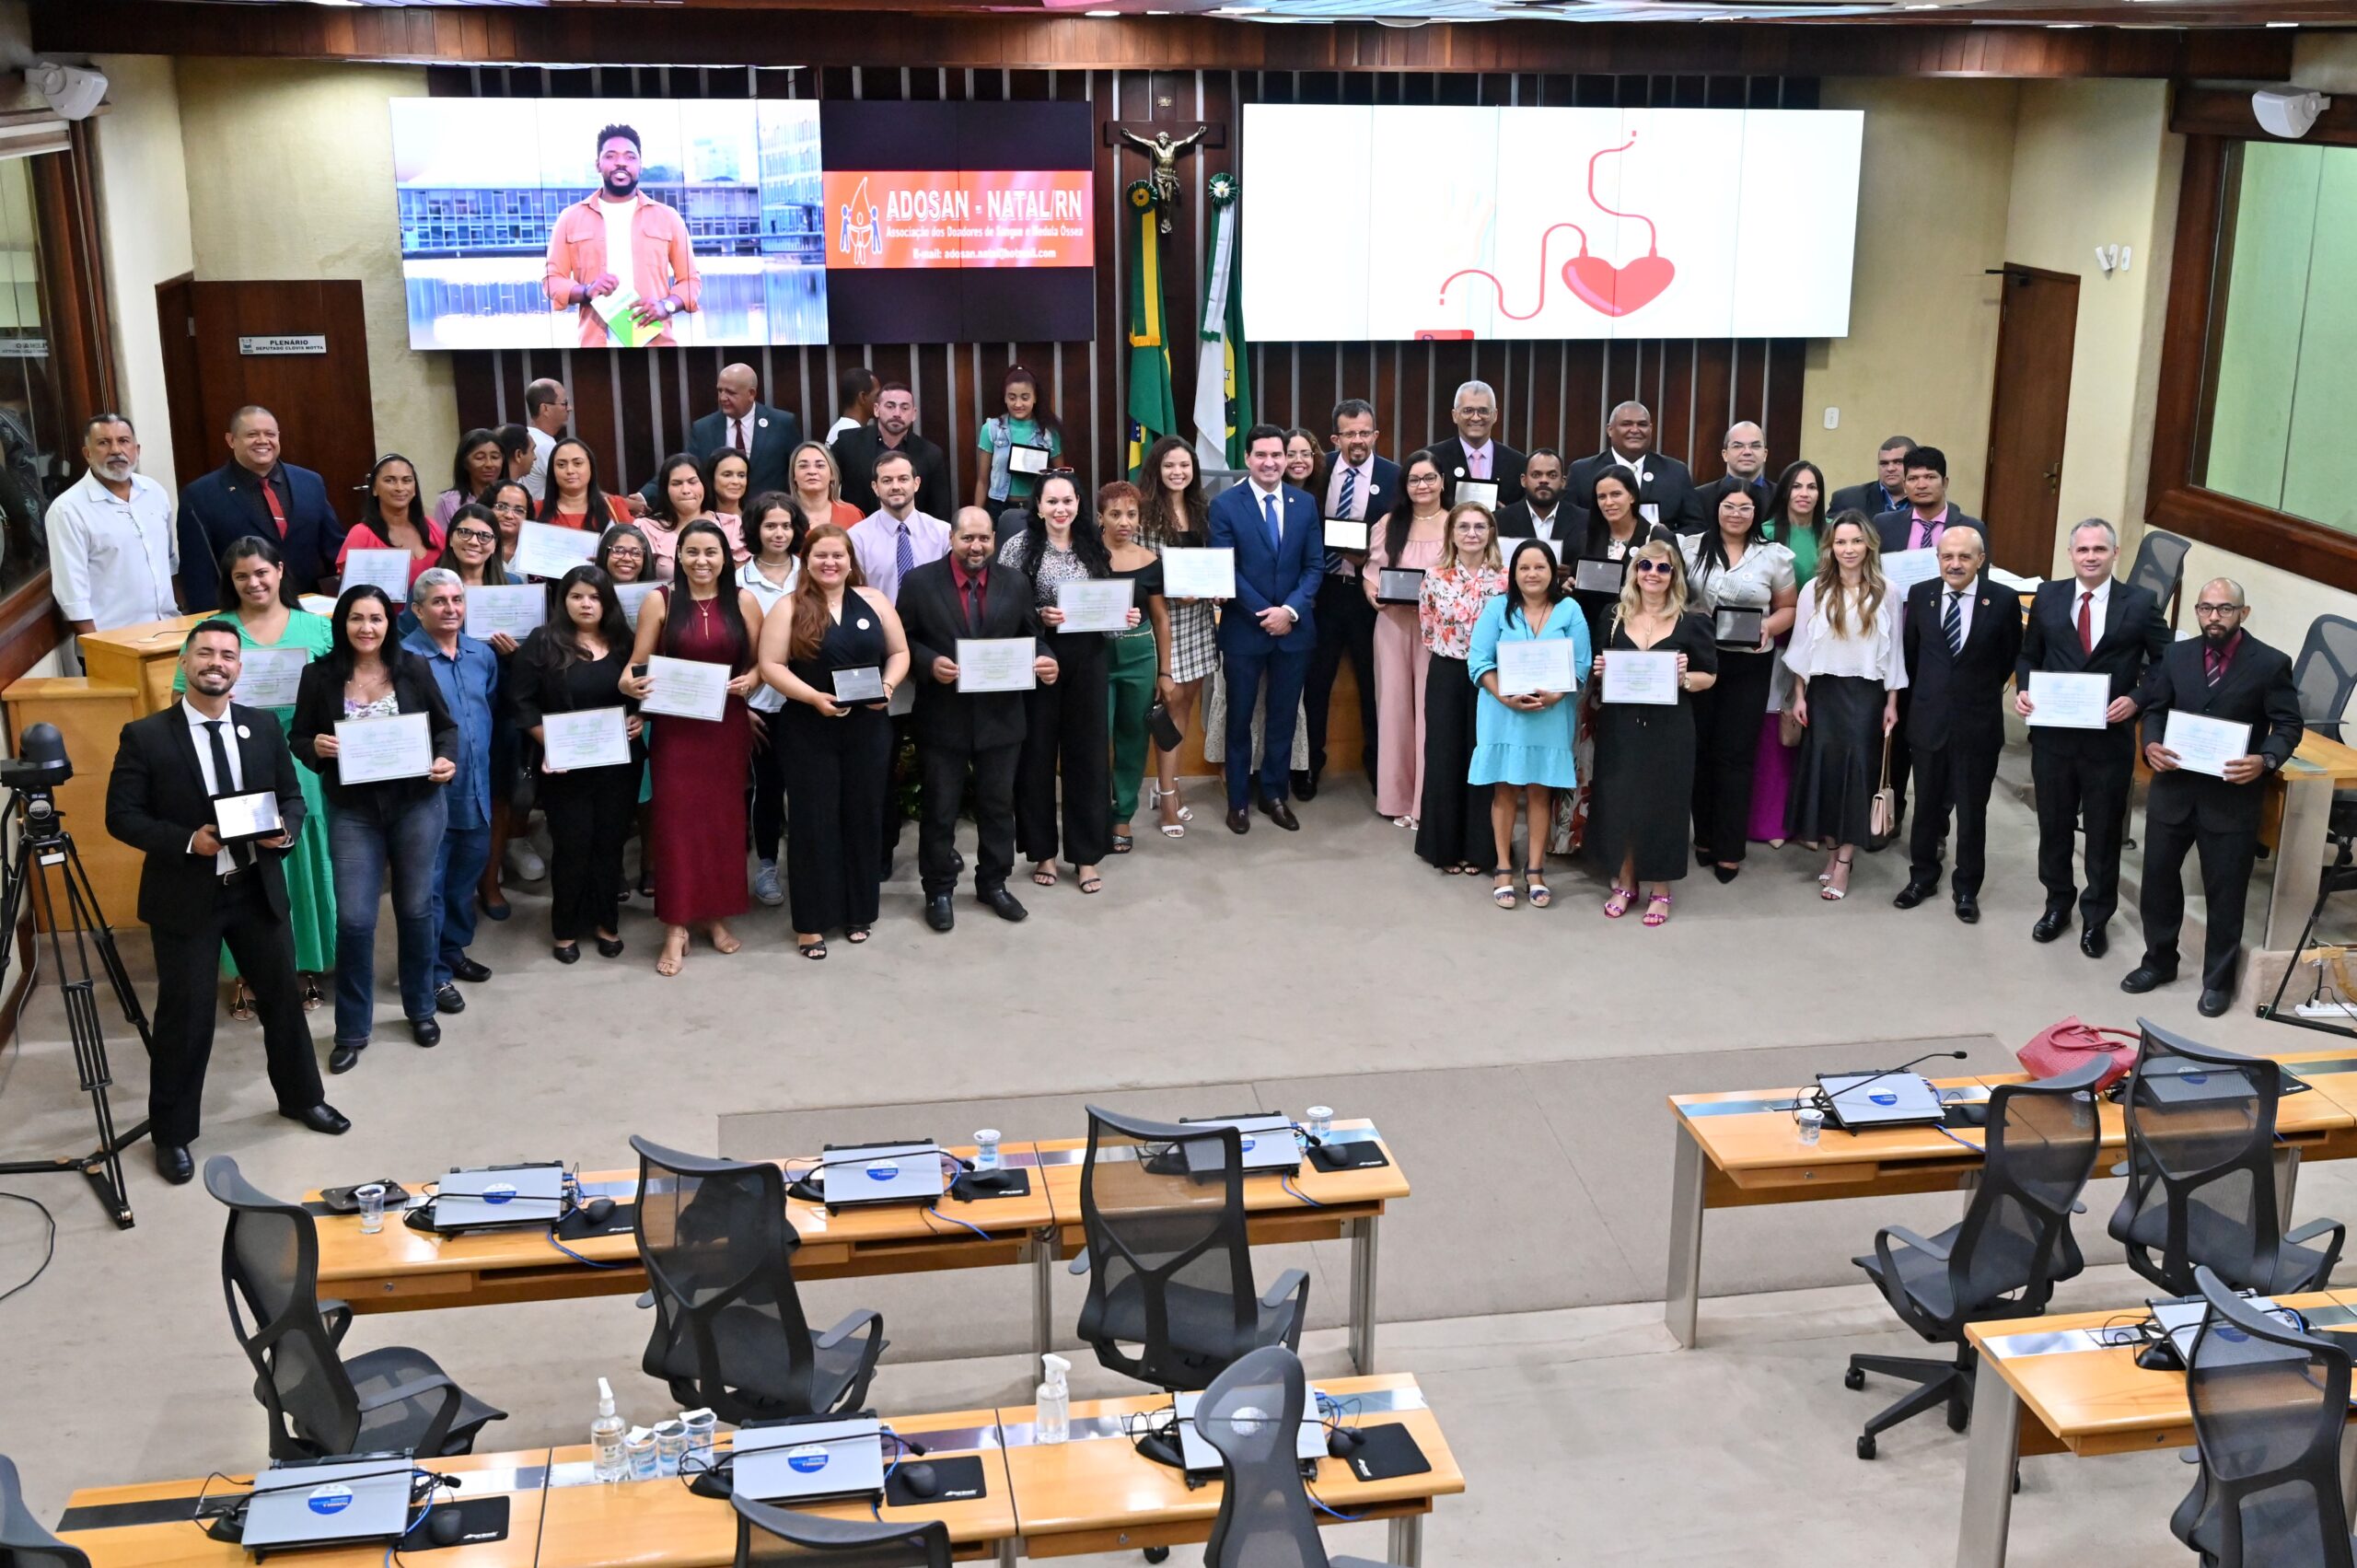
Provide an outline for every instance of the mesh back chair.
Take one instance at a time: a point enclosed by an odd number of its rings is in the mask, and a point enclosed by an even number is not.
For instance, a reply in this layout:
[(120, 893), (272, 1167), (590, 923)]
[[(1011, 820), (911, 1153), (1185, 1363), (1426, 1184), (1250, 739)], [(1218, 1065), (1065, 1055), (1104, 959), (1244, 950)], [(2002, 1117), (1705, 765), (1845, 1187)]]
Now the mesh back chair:
[(17, 1473), (12, 1460), (0, 1455), (0, 1568), (90, 1568), (87, 1553), (58, 1539), (34, 1518), (23, 1504)]
[(2153, 592), (2170, 625), (2175, 625), (2186, 560), (2190, 549), (2189, 540), (2164, 531), (2148, 529), (2142, 535), (2127, 580), (2131, 586)]
[[(2272, 1159), (2281, 1085), (2274, 1063), (2202, 1046), (2140, 1019), (2142, 1040), (2123, 1098), (2129, 1157), (2127, 1190), (2108, 1225), (2134, 1271), (2172, 1295), (2194, 1295), (2196, 1265), (2207, 1266), (2235, 1287), (2271, 1293), (2323, 1288), (2346, 1239), (2340, 1222), (2322, 1219), (2283, 1235)], [(2328, 1235), (2321, 1248), (2303, 1245)]]
[(794, 1282), (790, 1257), (800, 1242), (787, 1217), (784, 1176), (776, 1165), (706, 1159), (672, 1151), (634, 1136), (630, 1142), (641, 1157), (635, 1238), (653, 1287), (649, 1294), (657, 1318), (642, 1363), (647, 1375), (664, 1380), (685, 1409), (706, 1405), (729, 1423), (857, 1409), (864, 1405), (884, 1342), (881, 1317), (869, 1309), (855, 1310), (822, 1335), (811, 1333)]
[[(2337, 742), (2343, 738), (2343, 715), (2357, 690), (2357, 621), (2328, 614), (2315, 619), (2293, 668), (2294, 685), (2304, 726)], [(2304, 955), (2331, 895), (2357, 888), (2357, 790), (2336, 790), (2328, 818), (2326, 838), (2335, 855), (2320, 875), (2317, 896), (2293, 951)], [(2259, 1010), (2262, 1016), (2281, 1018), (2284, 995), (2302, 963), (2287, 963), (2272, 1000)], [(2318, 964), (2315, 997), (2322, 998), (2327, 970)], [(2357, 1036), (2357, 1028), (2327, 1025), (2326, 1031)]]
[(229, 1210), (220, 1265), (233, 1330), (257, 1373), (254, 1392), (269, 1415), (271, 1458), (291, 1459), (385, 1450), (413, 1450), (423, 1458), (468, 1454), (482, 1426), (506, 1414), (468, 1396), (423, 1351), (391, 1346), (344, 1359), (337, 1349), (353, 1318), (348, 1305), (318, 1299), (318, 1246), (315, 1218), (299, 1205), (274, 1199), (251, 1187), (230, 1156), (215, 1156), (204, 1166), (205, 1189)]
[(2207, 1268), (2196, 1272), (2208, 1309), (2193, 1347), (2187, 1379), (2201, 1476), (2170, 1520), (2173, 1532), (2213, 1568), (2352, 1568), (2351, 1539), (2338, 1470), (2352, 1369), (2349, 1352), (2332, 1336), (2305, 1332), (2247, 1304)]
[(940, 1521), (875, 1523), (799, 1514), (732, 1494), (737, 1523), (735, 1568), (950, 1568), (953, 1553), (946, 1526)]
[(1221, 1504), (1204, 1556), (1205, 1568), (1383, 1568), (1364, 1559), (1327, 1557), (1307, 1498), (1294, 1440), (1307, 1401), (1306, 1376), (1299, 1358), (1289, 1349), (1271, 1345), (1247, 1353), (1218, 1376), (1202, 1397), (1195, 1413), (1196, 1431), (1222, 1456), (1225, 1478)]
[(1844, 1379), (1848, 1388), (1863, 1388), (1866, 1372), (1898, 1377), (1920, 1387), (1868, 1421), (1856, 1446), (1860, 1458), (1874, 1458), (1876, 1434), (1945, 1403), (1951, 1430), (1962, 1432), (1969, 1422), (1976, 1358), (1962, 1331), (1968, 1322), (2040, 1315), (2045, 1309), (2054, 1283), (2079, 1271), (2081, 1258), (2070, 1239), (2070, 1217), (2096, 1160), (2101, 1128), (2093, 1087), (2110, 1065), (2100, 1057), (2061, 1075), (2033, 1083), (2002, 1086), (1990, 1096), (1981, 1177), (1961, 1222), (1928, 1240), (1903, 1227), (1887, 1227), (1876, 1234), (1875, 1253), (1853, 1260), (1879, 1287), (1900, 1319), (1928, 1342), (1955, 1345), (1955, 1360), (1852, 1354)]
[[(1263, 1296), (1255, 1292), (1246, 1225), (1240, 1135), (1234, 1127), (1173, 1125), (1119, 1117), (1091, 1106), (1089, 1144), (1080, 1188), (1086, 1248), (1071, 1269), (1091, 1276), (1077, 1330), (1105, 1366), (1165, 1388), (1200, 1390), (1245, 1353), (1274, 1343), (1296, 1350), (1305, 1321), (1308, 1278), (1301, 1270), (1287, 1270)], [(1141, 1347), (1134, 1357), (1121, 1350), (1124, 1342)], [(1190, 1164), (1211, 1174), (1190, 1175)]]

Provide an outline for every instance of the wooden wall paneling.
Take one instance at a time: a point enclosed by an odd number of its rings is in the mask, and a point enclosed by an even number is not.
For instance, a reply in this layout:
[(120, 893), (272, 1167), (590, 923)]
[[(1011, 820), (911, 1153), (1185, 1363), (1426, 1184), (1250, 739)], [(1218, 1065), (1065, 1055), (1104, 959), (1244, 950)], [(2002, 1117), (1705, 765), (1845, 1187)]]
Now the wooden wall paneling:
[[(1700, 414), (1703, 406), (1697, 394), (1697, 364), (1700, 351), (1699, 343), (1690, 339), (1662, 340), (1659, 350), (1663, 371), (1657, 395), (1661, 408), (1670, 411), (1667, 418), (1686, 433), (1681, 439), (1689, 449), (1700, 446), (1695, 434), (1698, 425), (1704, 423)], [(1656, 419), (1665, 417), (1657, 411)]]
[[(1733, 394), (1734, 372), (1732, 343), (1726, 339), (1700, 341), (1697, 345), (1693, 403), (1696, 408), (1724, 409)], [(1718, 471), (1718, 442), (1697, 443), (1689, 438), (1674, 455), (1688, 462), (1699, 479), (1706, 469), (1714, 477)]]
[(1804, 382), (1806, 356), (1806, 340), (1781, 339), (1771, 342), (1766, 412), (1771, 473), (1780, 474), (1786, 464), (1805, 454), (1811, 433), (1805, 427)]

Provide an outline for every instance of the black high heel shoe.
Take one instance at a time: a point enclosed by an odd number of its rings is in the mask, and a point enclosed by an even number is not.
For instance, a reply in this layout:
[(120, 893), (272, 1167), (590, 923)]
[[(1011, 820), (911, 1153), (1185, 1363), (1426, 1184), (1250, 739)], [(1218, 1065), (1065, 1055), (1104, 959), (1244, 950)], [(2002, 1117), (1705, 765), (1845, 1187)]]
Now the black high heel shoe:
[(572, 943), (553, 945), (552, 949), (553, 957), (561, 963), (569, 964), (576, 963), (581, 956), (578, 943)]
[(622, 938), (617, 937), (610, 939), (601, 936), (597, 939), (598, 951), (602, 958), (610, 958), (620, 957), (623, 952), (626, 946)]

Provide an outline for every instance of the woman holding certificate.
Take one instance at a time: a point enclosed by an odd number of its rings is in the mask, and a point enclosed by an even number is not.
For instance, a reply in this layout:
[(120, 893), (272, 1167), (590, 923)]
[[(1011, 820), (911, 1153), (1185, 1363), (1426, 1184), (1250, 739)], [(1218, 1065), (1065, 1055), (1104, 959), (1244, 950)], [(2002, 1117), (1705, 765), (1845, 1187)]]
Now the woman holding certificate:
[[(330, 621), (289, 603), (282, 559), (274, 544), (250, 535), (232, 543), (222, 554), (218, 577), (236, 593), (235, 618), (245, 655), (244, 672), (233, 694), (238, 701), (269, 709), (284, 730), (291, 730), (295, 692), (303, 668), (327, 655), (331, 642)], [(316, 1010), (324, 1000), (320, 979), (334, 964), (336, 912), (328, 818), (316, 772), (297, 770), (305, 805), (304, 821), (283, 862), (296, 966), (302, 978), (305, 1010)], [(222, 970), (232, 981), (229, 1015), (240, 1022), (255, 1021), (254, 1000), (225, 947)], [(175, 669), (173, 691), (185, 690), (185, 672)]]
[(1791, 710), (1805, 730), (1787, 807), (1787, 835), (1829, 850), (1829, 860), (1818, 878), (1823, 900), (1845, 899), (1856, 845), (1869, 838), (1872, 803), (1898, 714), (1898, 691), (1909, 683), (1900, 645), (1901, 600), (1882, 577), (1875, 530), (1862, 513), (1847, 510), (1836, 517), (1821, 551), (1817, 575), (1800, 591), (1794, 631), (1784, 658), (1796, 679)]
[(1754, 774), (1776, 666), (1775, 641), (1792, 628), (1797, 590), (1793, 552), (1766, 540), (1752, 490), (1740, 480), (1728, 480), (1701, 494), (1715, 525), (1702, 535), (1681, 539), (1694, 608), (1712, 620), (1718, 654), (1718, 680), (1694, 703), (1698, 750), (1693, 784), (1692, 807), (1697, 865), (1713, 865), (1718, 881), (1730, 884), (1739, 873), (1747, 842)]
[(1467, 668), (1478, 689), (1478, 743), (1468, 772), (1472, 784), (1491, 790), (1491, 829), (1494, 846), (1492, 899), (1503, 910), (1515, 908), (1512, 842), (1517, 806), (1527, 806), (1527, 893), (1534, 908), (1547, 908), (1552, 898), (1542, 876), (1552, 793), (1575, 788), (1579, 777), (1573, 753), (1574, 724), (1592, 655), (1585, 617), (1562, 587), (1553, 553), (1539, 540), (1518, 541), (1508, 570), (1506, 591), (1486, 601), (1471, 633)]
[(853, 944), (865, 942), (878, 913), (884, 868), (883, 819), (889, 786), (892, 733), (887, 712), (890, 692), (907, 677), (909, 654), (897, 610), (884, 594), (865, 585), (846, 530), (826, 523), (811, 529), (796, 586), (764, 620), (760, 637), (760, 678), (788, 699), (775, 731), (793, 826), (786, 842), (788, 895), (797, 949), (807, 959), (827, 958), (826, 933), (841, 927)]
[[(1103, 887), (1097, 865), (1110, 850), (1109, 752), (1109, 704), (1106, 633), (1066, 631), (1059, 592), (1064, 585), (1112, 578), (1113, 573), (1105, 540), (1083, 506), (1071, 474), (1045, 475), (1028, 528), (1004, 540), (998, 563), (1024, 571), (1033, 581), (1034, 600), (1061, 674), (1053, 684), (1036, 686), (1026, 699), (1027, 729), (1018, 763), (1016, 796), (1018, 849), (1033, 864), (1032, 881), (1042, 888), (1056, 885), (1059, 850), (1073, 862), (1080, 892), (1094, 895)], [(1133, 603), (1126, 626), (1134, 629), (1142, 617)], [(1061, 838), (1057, 789), (1062, 783)]]
[[(777, 716), (786, 704), (783, 693), (764, 681), (747, 701), (752, 715), (752, 835), (757, 865), (752, 895), (763, 904), (773, 907), (785, 901), (777, 865), (785, 820), (784, 784)], [(753, 595), (765, 626), (769, 612), (790, 593), (800, 575), (799, 553), (807, 527), (802, 511), (788, 494), (770, 491), (753, 499), (746, 515), (756, 552), (737, 571), (737, 585)]]
[(1171, 696), (1169, 621), (1160, 557), (1140, 540), (1141, 495), (1135, 485), (1117, 481), (1099, 488), (1096, 505), (1112, 576), (1132, 582), (1132, 603), (1144, 610), (1140, 624), (1108, 637), (1108, 679), (1112, 751), (1111, 853), (1130, 854), (1133, 846), (1132, 827), (1150, 744), (1149, 715), (1156, 701), (1168, 704)]
[[(1141, 542), (1154, 550), (1205, 548), (1209, 541), (1208, 505), (1202, 494), (1193, 452), (1183, 437), (1163, 436), (1148, 451), (1139, 472), (1146, 478), (1142, 503)], [(1169, 627), (1167, 657), (1170, 685), (1165, 698), (1174, 727), (1182, 737), (1190, 727), (1203, 694), (1204, 681), (1218, 667), (1214, 603), (1188, 598), (1164, 601)], [(1150, 803), (1158, 812), (1160, 830), (1168, 838), (1182, 837), (1192, 814), (1180, 796), (1177, 782), (1178, 750), (1157, 748), (1155, 758), (1156, 777)]]
[(1414, 853), (1450, 876), (1480, 871), (1479, 859), (1490, 858), (1491, 789), (1471, 784), (1469, 771), (1477, 742), (1476, 691), (1467, 664), (1473, 631), (1485, 605), (1505, 590), (1492, 517), (1486, 506), (1469, 502), (1451, 509), (1446, 540), (1435, 566), (1422, 574), (1418, 608), (1420, 635), (1428, 655), (1422, 728), (1426, 738)]
[[(1758, 744), (1747, 838), (1779, 846), (1784, 842), (1786, 805), (1800, 737), (1798, 725), (1782, 722), (1794, 680), (1788, 667), (1779, 657), (1771, 679), (1768, 714)], [(1802, 459), (1789, 465), (1780, 478), (1763, 525), (1767, 539), (1792, 551), (1796, 584), (1811, 581), (1816, 574), (1827, 491), (1822, 471), (1813, 463)], [(1779, 650), (1790, 641), (1790, 627), (1778, 640)]]
[(551, 927), (555, 958), (575, 963), (584, 935), (594, 936), (601, 957), (617, 958), (625, 948), (617, 930), (623, 848), (639, 790), (644, 751), (636, 706), (617, 698), (633, 650), (633, 636), (608, 579), (598, 568), (586, 565), (571, 570), (557, 583), (558, 613), (527, 638), (512, 668), (511, 709), (514, 726), (530, 734), (542, 749), (539, 789), (551, 836)]
[(444, 544), (442, 529), (425, 514), (413, 465), (397, 453), (381, 457), (372, 469), (361, 505), (361, 520), (345, 535), (335, 562), (340, 575), (352, 551), (403, 550), (409, 553), (408, 577), (411, 582), (439, 557)]
[(753, 665), (761, 625), (757, 599), (736, 583), (727, 536), (710, 519), (697, 519), (679, 530), (676, 578), (644, 599), (637, 622), (632, 672), (619, 683), (621, 694), (657, 716), (652, 756), (654, 818), (651, 849), (656, 873), (655, 914), (668, 928), (656, 972), (668, 978), (681, 972), (693, 925), (706, 924), (715, 951), (731, 955), (742, 946), (725, 923), (747, 909), (745, 783), (749, 764), (751, 727), (744, 703), (759, 680)]
[[(1583, 533), (1573, 537), (1571, 564), (1574, 604), (1586, 620), (1591, 647), (1600, 649), (1617, 609), (1631, 552), (1650, 538), (1676, 542), (1676, 535), (1666, 527), (1646, 524), (1638, 509), (1638, 480), (1633, 470), (1616, 462), (1602, 469), (1589, 484)], [(1550, 853), (1567, 855), (1578, 853), (1585, 842), (1590, 817), (1599, 708), (1596, 687), (1591, 681), (1576, 706), (1573, 756), (1579, 784), (1555, 796), (1553, 822), (1548, 843)]]
[(548, 454), (547, 480), (537, 520), (549, 525), (598, 532), (610, 523), (630, 523), (632, 516), (623, 503), (606, 494), (598, 483), (594, 458), (586, 445), (575, 436), (558, 440)]
[(295, 757), (318, 774), (328, 804), (337, 916), (335, 1032), (329, 1070), (339, 1074), (354, 1067), (373, 1033), (376, 929), (380, 899), (389, 872), (397, 928), (401, 999), (412, 1037), (421, 1047), (439, 1043), (433, 977), (438, 937), (433, 909), (437, 857), (446, 830), (447, 805), (442, 787), (455, 776), (459, 734), (426, 661), (392, 641), (395, 613), (389, 595), (373, 584), (345, 589), (335, 607), (329, 650), (304, 668), (289, 738)]
[(1373, 639), (1377, 718), (1376, 810), (1401, 828), (1415, 829), (1424, 787), (1426, 680), (1430, 653), (1420, 630), (1417, 602), (1398, 594), (1384, 596), (1385, 573), (1422, 573), (1438, 563), (1448, 534), (1441, 472), (1430, 450), (1419, 449), (1403, 461), (1400, 494), (1381, 524), (1373, 529), (1362, 577), (1367, 598), (1378, 610)]
[(1631, 552), (1627, 577), (1594, 668), (1600, 691), (1590, 845), (1601, 865), (1618, 868), (1603, 909), (1608, 918), (1623, 918), (1643, 889), (1648, 906), (1642, 923), (1655, 928), (1667, 921), (1673, 900), (1669, 884), (1685, 877), (1690, 795), (1696, 748), (1691, 697), (1714, 682), (1718, 659), (1708, 620), (1689, 612), (1682, 555), (1666, 540), (1647, 540)]
[(859, 508), (841, 500), (840, 473), (830, 450), (819, 441), (806, 441), (795, 447), (788, 461), (794, 498), (812, 526), (827, 521), (846, 530), (862, 519)]

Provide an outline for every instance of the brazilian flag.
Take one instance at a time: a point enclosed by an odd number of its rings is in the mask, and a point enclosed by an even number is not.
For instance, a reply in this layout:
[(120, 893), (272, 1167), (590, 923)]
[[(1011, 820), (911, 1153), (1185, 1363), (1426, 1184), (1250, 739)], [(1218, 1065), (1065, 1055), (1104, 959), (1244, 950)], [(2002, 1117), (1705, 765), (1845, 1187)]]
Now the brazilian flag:
[(1146, 450), (1158, 439), (1178, 430), (1163, 301), (1157, 205), (1151, 185), (1140, 180), (1126, 187), (1125, 201), (1134, 227), (1130, 270), (1130, 362), (1128, 473), (1133, 481), (1141, 471)]

